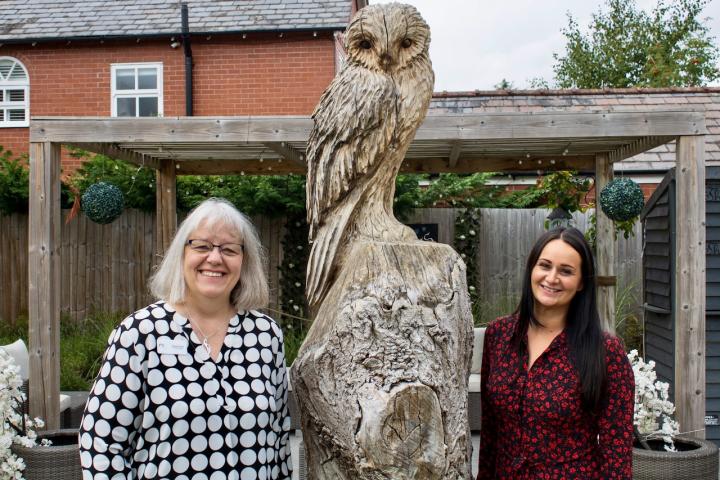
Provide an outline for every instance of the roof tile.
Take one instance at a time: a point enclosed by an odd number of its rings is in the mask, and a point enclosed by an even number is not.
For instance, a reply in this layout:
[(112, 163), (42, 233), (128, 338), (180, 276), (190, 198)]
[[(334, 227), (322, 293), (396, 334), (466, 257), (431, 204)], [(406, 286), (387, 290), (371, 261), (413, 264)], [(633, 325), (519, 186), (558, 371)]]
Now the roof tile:
[[(529, 94), (509, 92), (505, 94), (494, 92), (489, 93), (481, 92), (473, 94), (453, 94), (436, 96), (432, 101), (429, 114), (500, 112), (540, 112), (561, 111), (570, 112), (593, 111), (627, 111), (650, 110), (666, 111), (670, 109), (695, 110), (705, 111), (706, 127), (709, 133), (706, 137), (706, 163), (720, 166), (720, 90), (705, 93), (682, 92), (672, 93), (645, 93), (641, 91), (633, 93), (579, 94), (558, 92), (551, 95), (534, 92)], [(671, 142), (618, 163), (616, 168), (620, 170), (635, 171), (656, 170), (662, 172), (675, 165), (675, 143)]]
[[(180, 25), (180, 10), (177, 0), (115, 0), (108, 2), (73, 0), (2, 0), (3, 5), (0, 11), (0, 27), (0, 40), (13, 40), (120, 35), (134, 36), (177, 33)], [(322, 29), (344, 29), (350, 19), (351, 0), (214, 0), (211, 4), (205, 0), (185, 0), (189, 8), (190, 32), (207, 33), (235, 32), (242, 29), (263, 30)]]

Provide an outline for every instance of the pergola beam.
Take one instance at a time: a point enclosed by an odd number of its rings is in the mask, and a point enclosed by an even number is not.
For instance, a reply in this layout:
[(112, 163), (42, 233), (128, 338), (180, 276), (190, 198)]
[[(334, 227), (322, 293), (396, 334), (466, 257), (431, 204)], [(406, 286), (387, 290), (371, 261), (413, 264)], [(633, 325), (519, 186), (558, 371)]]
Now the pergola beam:
[[(651, 145), (661, 137), (678, 137), (678, 211), (684, 212), (677, 226), (678, 238), (676, 329), (676, 395), (678, 418), (687, 430), (702, 428), (705, 396), (704, 369), (705, 310), (704, 255), (704, 136), (707, 132), (702, 111), (669, 111), (665, 112), (501, 113), (428, 116), (418, 131), (402, 172), (447, 172), (468, 173), (484, 171), (504, 172), (570, 169), (588, 173), (595, 169), (596, 155), (617, 158)], [(60, 144), (87, 145), (89, 150), (158, 168), (158, 251), (163, 252), (176, 228), (175, 205), (175, 179), (178, 174), (264, 173), (268, 174), (305, 173), (304, 164), (284, 159), (297, 156), (307, 142), (313, 123), (309, 117), (156, 118), (32, 118), (30, 125), (30, 239), (29, 244), (31, 400), (31, 413), (46, 418), (49, 429), (59, 425), (59, 364), (60, 268), (59, 264), (60, 212)], [(283, 146), (280, 158), (263, 159), (251, 155), (271, 146)], [(238, 160), (210, 160), (208, 152), (237, 155)], [(447, 151), (458, 150), (450, 167)]]
[[(581, 156), (544, 156), (527, 158), (526, 154), (512, 157), (462, 157), (453, 168), (449, 168), (447, 159), (441, 157), (406, 160), (401, 169), (401, 173), (463, 173), (521, 171), (534, 172), (538, 170), (574, 170), (591, 173), (594, 169), (594, 157), (589, 155)], [(279, 163), (277, 158), (262, 160), (214, 160), (176, 161), (178, 175), (209, 175), (238, 174), (261, 175), (296, 174), (304, 175), (306, 171), (305, 165)]]
[(651, 136), (649, 137), (642, 137), (609, 153), (609, 161), (612, 163), (626, 159), (664, 144), (675, 139), (673, 137), (663, 136), (665, 137)]
[(295, 149), (290, 146), (285, 142), (267, 142), (263, 144), (286, 160), (287, 160), (303, 167), (303, 169), (306, 168), (305, 157), (303, 153)]
[(456, 167), (459, 157), (462, 151), (462, 144), (458, 141), (454, 141), (452, 144), (452, 148), (449, 155), (448, 160), (448, 168), (451, 169)]
[(147, 155), (145, 155), (129, 150), (119, 148), (116, 144), (100, 143), (74, 143), (72, 146), (94, 153), (105, 155), (109, 157), (126, 161), (140, 166), (141, 165), (149, 168), (158, 169), (160, 166), (160, 161)]
[[(564, 112), (529, 114), (523, 113), (500, 113), (445, 115), (428, 115), (416, 134), (415, 141), (436, 140), (446, 141), (480, 139), (510, 140), (519, 138), (530, 139), (564, 139), (570, 142), (573, 138), (701, 135), (706, 133), (703, 112), (683, 111), (649, 112), (598, 112), (568, 113)], [(263, 143), (270, 142), (306, 142), (313, 125), (311, 117), (239, 117), (217, 118), (192, 117), (136, 118), (96, 118), (92, 117), (44, 118), (33, 119), (30, 128), (30, 138), (32, 142), (49, 141), (64, 143), (84, 143), (201, 142), (209, 144), (227, 142)]]

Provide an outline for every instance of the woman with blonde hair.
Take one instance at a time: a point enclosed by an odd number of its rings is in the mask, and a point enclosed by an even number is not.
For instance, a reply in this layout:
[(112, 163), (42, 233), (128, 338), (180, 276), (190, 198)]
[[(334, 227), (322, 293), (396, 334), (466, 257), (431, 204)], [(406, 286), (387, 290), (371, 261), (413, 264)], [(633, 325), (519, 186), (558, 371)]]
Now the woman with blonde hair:
[(150, 283), (151, 292), (160, 300), (128, 316), (111, 334), (102, 365), (87, 402), (79, 436), (84, 479), (131, 478), (218, 479), (291, 479), (287, 382), (282, 333), (275, 320), (257, 311), (268, 302), (268, 286), (263, 267), (263, 250), (251, 222), (230, 203), (221, 199), (208, 199), (192, 211), (179, 228), (163, 260)]

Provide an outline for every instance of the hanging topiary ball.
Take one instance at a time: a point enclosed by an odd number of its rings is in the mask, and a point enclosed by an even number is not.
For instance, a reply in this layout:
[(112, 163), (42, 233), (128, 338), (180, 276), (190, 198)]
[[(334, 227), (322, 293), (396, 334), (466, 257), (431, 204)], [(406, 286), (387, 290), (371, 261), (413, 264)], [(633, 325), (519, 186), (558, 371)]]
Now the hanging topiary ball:
[(609, 218), (615, 221), (624, 221), (632, 219), (638, 216), (641, 212), (644, 206), (644, 198), (643, 193), (639, 185), (631, 179), (623, 178), (610, 181), (603, 189), (600, 193), (599, 199), (599, 203), (602, 210)]
[(119, 217), (122, 213), (124, 209), (124, 198), (120, 189), (116, 186), (112, 184), (104, 182), (99, 182), (88, 187), (82, 196), (81, 201), (81, 208), (90, 220), (99, 224), (106, 224), (110, 223)]

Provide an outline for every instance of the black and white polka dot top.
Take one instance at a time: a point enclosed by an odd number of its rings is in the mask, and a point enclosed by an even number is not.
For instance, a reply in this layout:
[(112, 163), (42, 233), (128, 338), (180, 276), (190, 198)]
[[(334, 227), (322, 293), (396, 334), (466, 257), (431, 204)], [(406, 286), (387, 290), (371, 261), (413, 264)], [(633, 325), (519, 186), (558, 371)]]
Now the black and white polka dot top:
[(218, 359), (211, 359), (187, 320), (163, 302), (157, 302), (130, 315), (112, 332), (99, 374), (89, 395), (79, 433), (81, 463), (84, 479), (99, 479), (251, 480), (290, 479), (292, 467), (289, 442), (290, 422), (287, 404), (287, 379), (281, 330), (274, 320), (256, 311), (244, 311), (232, 318)]

